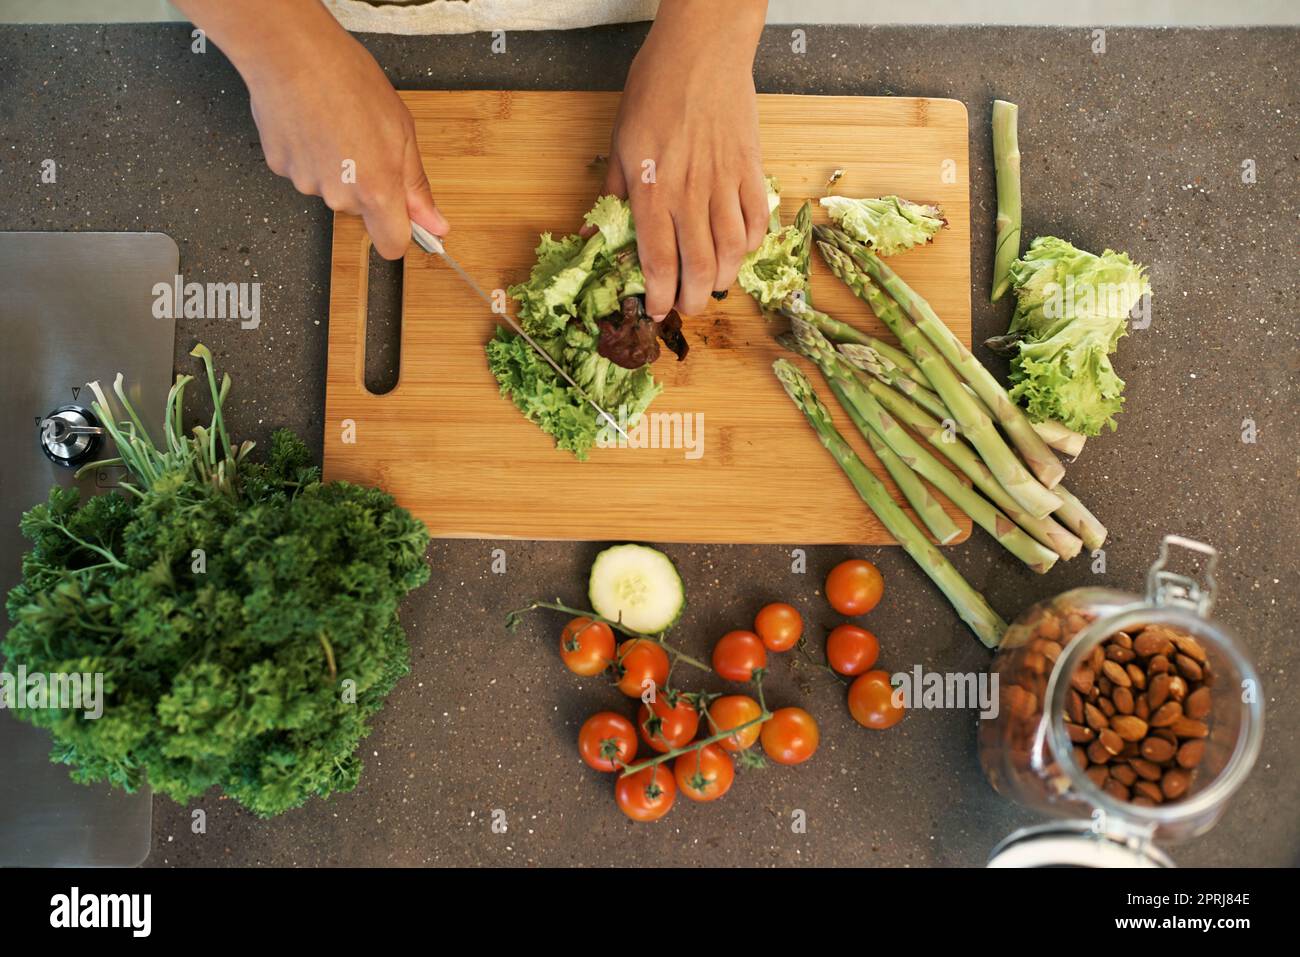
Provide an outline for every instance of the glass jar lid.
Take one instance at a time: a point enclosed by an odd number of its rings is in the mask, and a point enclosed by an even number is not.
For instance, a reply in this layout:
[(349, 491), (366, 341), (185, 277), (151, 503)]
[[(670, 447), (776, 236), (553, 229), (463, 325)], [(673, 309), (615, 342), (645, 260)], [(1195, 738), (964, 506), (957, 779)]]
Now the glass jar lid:
[(1025, 828), (1014, 832), (996, 846), (990, 856), (987, 866), (993, 868), (1078, 867), (1089, 868), (1170, 868), (1174, 866), (1172, 860), (1142, 835), (1121, 833), (1097, 828), (1085, 821), (1065, 821)]

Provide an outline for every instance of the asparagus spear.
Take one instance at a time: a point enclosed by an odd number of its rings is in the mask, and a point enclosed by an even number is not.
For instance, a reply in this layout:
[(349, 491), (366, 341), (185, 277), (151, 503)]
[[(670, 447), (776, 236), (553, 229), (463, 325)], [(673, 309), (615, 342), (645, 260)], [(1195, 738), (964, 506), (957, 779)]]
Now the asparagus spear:
[(1048, 571), (1057, 560), (1057, 554), (1036, 542), (1015, 523), (967, 486), (947, 467), (903, 429), (869, 392), (852, 368), (816, 329), (801, 319), (796, 318), (791, 321), (795, 346), (801, 353), (816, 362), (855, 423), (870, 442), (872, 432), (908, 465), (937, 488), (1013, 554), (1039, 573)]
[(1032, 423), (1032, 427), (1049, 446), (1069, 456), (1073, 459), (1078, 457), (1082, 452), (1087, 436), (1071, 429), (1059, 421), (1053, 420)]
[(997, 232), (990, 301), (997, 302), (1010, 287), (1010, 265), (1018, 258), (1021, 234), (1021, 200), (1020, 155), (1018, 147), (1017, 123), (1018, 107), (1009, 101), (995, 100), (992, 109), (992, 129), (994, 158), (996, 171), (998, 211), (996, 221)]
[[(1009, 518), (1036, 540), (1067, 560), (1078, 554), (1083, 544), (1079, 538), (1051, 517), (1037, 518), (1029, 514), (1010, 496), (971, 448), (944, 428), (941, 422), (910, 399), (877, 380), (871, 379), (864, 384), (868, 391), (894, 418), (917, 433), (969, 478), (984, 495)], [(840, 346), (842, 352), (856, 347)]]
[(877, 457), (885, 467), (913, 509), (940, 544), (948, 544), (960, 536), (962, 530), (953, 522), (916, 472), (870, 428), (862, 414), (845, 393), (843, 385), (835, 379), (828, 379), (831, 390)]
[(883, 484), (867, 467), (835, 428), (828, 411), (816, 395), (806, 377), (789, 360), (779, 359), (773, 365), (773, 369), (789, 396), (815, 430), (822, 444), (831, 454), (854, 486), (859, 495), (891, 534), (943, 592), (958, 613), (986, 647), (997, 648), (1007, 626), (982, 595), (969, 585), (955, 568), (921, 532), (893, 500)]
[(1024, 509), (1037, 517), (1045, 517), (1061, 505), (1061, 500), (1032, 476), (999, 434), (985, 408), (966, 392), (956, 374), (935, 347), (904, 314), (900, 307), (883, 294), (870, 277), (857, 267), (856, 261), (834, 246), (820, 241), (819, 249), (835, 274), (868, 303), (920, 367), (965, 435), (976, 448), (999, 481)]
[[(1033, 474), (1050, 491), (1064, 475), (1064, 467), (1034, 430), (1023, 410), (1011, 400), (1002, 386), (941, 321), (926, 300), (918, 295), (876, 255), (841, 231), (815, 227), (818, 238), (834, 244), (849, 256), (854, 264), (893, 297), (943, 358), (966, 380), (999, 422)], [(1036, 506), (1024, 501), (1025, 506), (1038, 514)], [(955, 414), (948, 396), (944, 395), (945, 401)], [(990, 461), (990, 466), (998, 475), (998, 468)]]
[[(857, 344), (847, 344), (841, 351), (855, 366), (867, 372), (906, 395), (931, 414), (941, 419), (950, 418), (950, 413), (938, 395), (926, 385), (919, 384), (909, 377), (879, 350)], [(1050, 420), (1040, 423), (1033, 423), (1034, 428), (1048, 445), (1076, 459), (1081, 452), (1087, 437), (1054, 420)], [(966, 386), (967, 390), (987, 413), (987, 408)]]
[(904, 374), (919, 384), (926, 385), (928, 381), (923, 372), (905, 352), (879, 339), (813, 308), (805, 295), (802, 299), (792, 296), (782, 304), (780, 311), (788, 320), (797, 316), (815, 326), (826, 338), (835, 343), (852, 343), (872, 348), (896, 364)]
[(811, 284), (810, 280), (811, 270), (812, 226), (812, 208), (810, 200), (805, 200), (797, 212), (794, 222), (795, 228), (801, 232), (802, 240), (798, 253), (797, 265), (805, 279), (804, 299), (811, 305)]
[(1057, 491), (1063, 501), (1062, 508), (1057, 511), (1056, 516), (1077, 535), (1081, 538), (1084, 545), (1090, 550), (1100, 548), (1107, 538), (1107, 528), (1069, 491), (1058, 486)]
[(940, 419), (951, 419), (950, 413), (940, 396), (929, 388), (920, 385), (905, 375), (887, 357), (871, 347), (854, 344), (843, 344), (838, 346), (839, 353), (854, 367), (868, 373), (907, 396), (931, 414)]

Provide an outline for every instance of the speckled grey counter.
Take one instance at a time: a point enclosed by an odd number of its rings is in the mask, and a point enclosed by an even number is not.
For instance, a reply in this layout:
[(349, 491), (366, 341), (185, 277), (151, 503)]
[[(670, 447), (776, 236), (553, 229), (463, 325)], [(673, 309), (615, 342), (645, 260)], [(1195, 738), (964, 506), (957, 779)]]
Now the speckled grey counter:
[[(1093, 250), (1114, 246), (1149, 264), (1156, 295), (1152, 327), (1123, 339), (1116, 367), (1129, 384), (1119, 433), (1090, 441), (1070, 484), (1112, 530), (1104, 576), (1079, 559), (1038, 579), (978, 533), (952, 553), (956, 564), (1008, 617), (1029, 602), (1083, 583), (1138, 588), (1162, 533), (1176, 531), (1212, 542), (1223, 552), (1217, 613), (1252, 649), (1265, 684), (1269, 727), (1255, 772), (1215, 832), (1172, 853), (1183, 864), (1295, 864), (1300, 853), (1300, 716), (1288, 689), (1300, 666), (1296, 585), (1297, 165), (1297, 31), (1108, 31), (1106, 53), (1094, 56), (1084, 30), (810, 28), (806, 56), (791, 54), (786, 29), (769, 29), (756, 63), (760, 91), (955, 96), (971, 108), (975, 339), (1004, 331), (1009, 307), (986, 305), (994, 198), (986, 114), (995, 95), (1020, 103), (1027, 237), (1051, 231)], [(157, 799), (153, 864), (661, 864), (980, 865), (1000, 837), (1036, 819), (990, 792), (977, 766), (970, 713), (918, 712), (887, 734), (857, 728), (834, 681), (785, 657), (775, 665), (768, 700), (807, 706), (822, 721), (823, 747), (808, 765), (744, 775), (727, 799), (711, 807), (682, 804), (656, 826), (631, 826), (613, 806), (610, 780), (582, 767), (572, 745), (581, 719), (602, 706), (626, 707), (616, 692), (562, 671), (554, 653), (559, 617), (539, 617), (511, 638), (500, 628), (503, 610), (544, 594), (578, 600), (595, 544), (507, 543), (508, 575), (489, 573), (491, 542), (437, 542), (430, 552), (435, 581), (405, 606), (415, 664), (363, 746), (367, 767), (358, 790), (265, 822), (210, 796), (206, 835), (192, 834), (189, 811)], [(177, 365), (200, 337), (236, 382), (228, 419), (237, 435), (263, 439), (278, 424), (301, 430), (318, 449), (323, 399), (330, 215), (265, 169), (241, 81), (219, 52), (192, 54), (187, 26), (0, 28), (0, 229), (164, 230), (179, 242), (183, 273), (198, 280), (261, 280), (262, 326), (250, 332), (220, 321), (181, 323)], [(511, 36), (508, 55), (491, 55), (485, 37), (364, 39), (399, 88), (618, 89), (643, 27)], [(745, 626), (763, 600), (795, 600), (816, 634), (837, 621), (818, 592), (825, 570), (861, 549), (812, 548), (807, 576), (791, 575), (787, 548), (669, 547), (682, 567), (691, 600), (678, 640), (702, 654), (725, 629)], [(899, 550), (867, 549), (887, 577), (887, 598), (870, 617), (889, 669), (979, 670), (988, 657)], [(43, 158), (58, 160), (58, 185), (39, 183)], [(791, 833), (791, 810), (807, 811), (807, 833)], [(1258, 423), (1258, 443), (1240, 441), (1244, 418)], [(492, 833), (492, 810), (506, 811), (508, 831)], [(1258, 182), (1243, 185), (1241, 163), (1254, 160)]]

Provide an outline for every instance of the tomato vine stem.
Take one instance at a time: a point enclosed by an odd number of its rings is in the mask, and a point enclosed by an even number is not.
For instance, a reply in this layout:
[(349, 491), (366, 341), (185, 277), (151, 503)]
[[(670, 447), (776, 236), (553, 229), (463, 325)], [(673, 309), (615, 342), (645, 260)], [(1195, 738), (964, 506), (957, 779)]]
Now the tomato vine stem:
[(620, 622), (603, 617), (590, 610), (576, 608), (563, 604), (558, 600), (551, 602), (538, 600), (507, 614), (507, 627), (513, 630), (522, 614), (537, 609), (544, 609), (556, 611), (605, 623), (612, 629), (633, 638), (649, 641), (659, 645), (675, 659), (704, 671), (711, 671), (710, 666), (699, 660), (677, 649), (663, 640), (662, 635), (654, 635), (638, 632), (625, 626)]

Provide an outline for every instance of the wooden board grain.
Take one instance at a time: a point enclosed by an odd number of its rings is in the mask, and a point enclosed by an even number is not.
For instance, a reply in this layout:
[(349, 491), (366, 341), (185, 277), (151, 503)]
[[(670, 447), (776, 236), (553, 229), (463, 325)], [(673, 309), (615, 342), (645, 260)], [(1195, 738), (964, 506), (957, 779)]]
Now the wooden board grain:
[[(757, 543), (887, 543), (892, 541), (818, 442), (771, 372), (771, 361), (783, 354), (751, 299), (738, 290), (684, 323), (692, 352), (682, 364), (666, 351), (653, 370), (665, 388), (650, 412), (704, 419), (701, 448), (596, 448), (587, 462), (578, 463), (499, 395), (483, 354), (497, 321), (441, 260), (412, 247), (404, 262), (400, 371), (396, 387), (380, 396), (363, 386), (369, 240), (358, 217), (337, 215), (333, 241), (325, 431), (325, 477), (382, 486), (424, 521), (435, 537), (459, 537)], [(488, 291), (526, 278), (540, 232), (574, 232), (603, 183), (593, 159), (606, 151), (619, 94), (556, 92), (405, 92), (439, 204), (454, 226), (446, 247)], [(835, 191), (854, 196), (898, 195), (941, 205), (950, 224), (932, 245), (891, 258), (891, 266), (928, 300), (965, 343), (970, 341), (969, 194), (966, 109), (954, 100), (761, 95), (759, 109), (765, 170), (781, 181), (783, 221), (789, 222), (801, 201), (820, 196), (834, 168), (846, 170)], [(876, 318), (833, 277), (814, 253), (813, 294), (819, 308), (887, 339)], [(878, 475), (885, 473), (813, 369), (809, 370), (843, 431)], [(949, 511), (968, 535), (970, 521), (949, 505)]]

